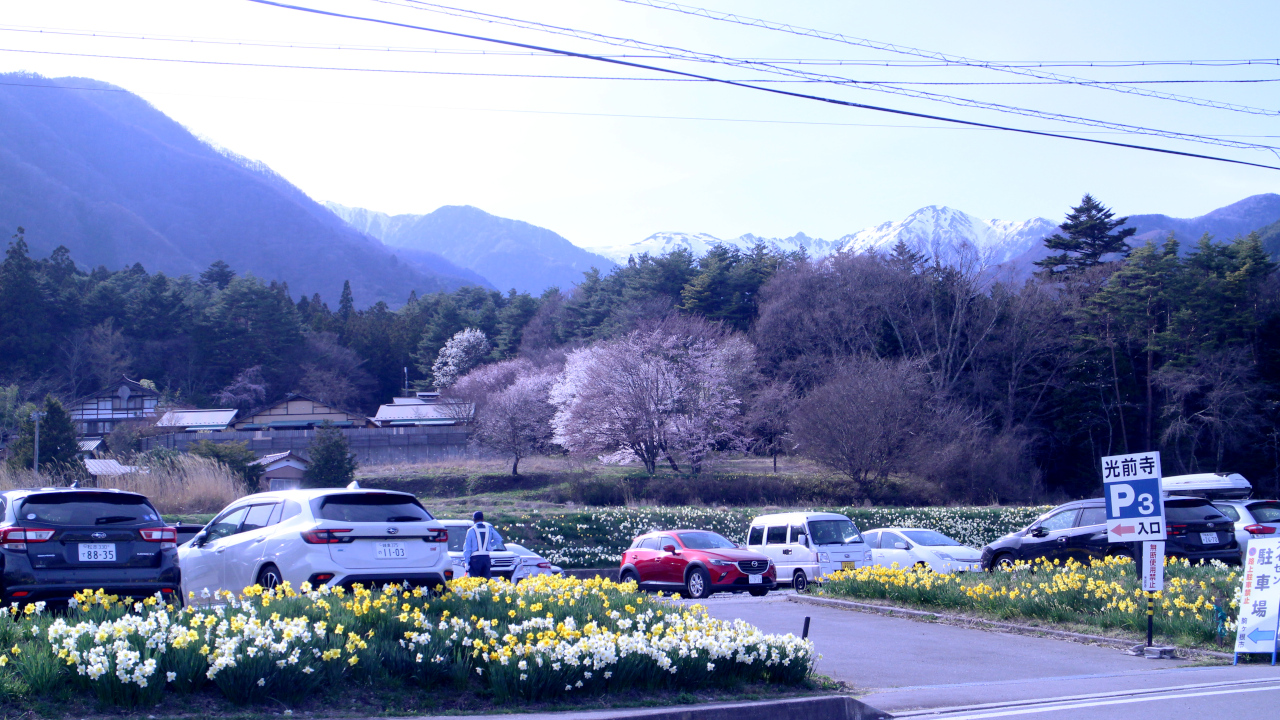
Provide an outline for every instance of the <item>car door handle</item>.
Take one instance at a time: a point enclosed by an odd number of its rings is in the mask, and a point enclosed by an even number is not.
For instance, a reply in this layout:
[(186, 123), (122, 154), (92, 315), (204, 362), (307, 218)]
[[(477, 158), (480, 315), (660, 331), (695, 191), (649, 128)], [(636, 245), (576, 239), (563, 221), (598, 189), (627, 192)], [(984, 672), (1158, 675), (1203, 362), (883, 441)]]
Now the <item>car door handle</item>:
[(1066, 537), (1059, 537), (1058, 539), (1057, 537), (1057, 542), (1066, 542)]
[(790, 549), (784, 549), (781, 554), (788, 555), (792, 554), (792, 550)]
[(268, 539), (264, 536), (255, 540), (253, 544), (258, 544), (266, 541)]
[(220, 547), (215, 550), (216, 554), (221, 554), (225, 552), (227, 549), (226, 545), (225, 547)]

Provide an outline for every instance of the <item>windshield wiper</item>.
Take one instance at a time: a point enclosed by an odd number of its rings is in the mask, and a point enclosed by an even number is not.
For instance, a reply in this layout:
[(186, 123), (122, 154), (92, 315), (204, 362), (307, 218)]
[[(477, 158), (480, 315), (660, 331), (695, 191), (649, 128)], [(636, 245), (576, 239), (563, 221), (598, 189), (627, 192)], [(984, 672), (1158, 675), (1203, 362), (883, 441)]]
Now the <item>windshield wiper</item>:
[(135, 520), (139, 519), (133, 516), (104, 516), (97, 519), (95, 523), (99, 525), (104, 524), (109, 524), (121, 522), (135, 521)]

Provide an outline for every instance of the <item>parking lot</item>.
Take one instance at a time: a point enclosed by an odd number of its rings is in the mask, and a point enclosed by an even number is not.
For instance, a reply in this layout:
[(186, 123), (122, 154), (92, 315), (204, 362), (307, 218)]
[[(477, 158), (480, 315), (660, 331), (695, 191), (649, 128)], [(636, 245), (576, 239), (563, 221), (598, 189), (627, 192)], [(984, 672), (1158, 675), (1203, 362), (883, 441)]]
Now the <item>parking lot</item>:
[(717, 595), (704, 602), (713, 616), (723, 619), (742, 619), (769, 633), (801, 632), (806, 615), (811, 618), (810, 635), (822, 656), (816, 671), (850, 685), (865, 703), (900, 718), (920, 714), (935, 716), (946, 708), (958, 708), (943, 717), (1001, 717), (1032, 713), (1041, 718), (1111, 718), (1123, 704), (1125, 717), (1167, 717), (1172, 712), (1200, 718), (1223, 717), (1222, 709), (1267, 709), (1260, 716), (1272, 716), (1280, 687), (1280, 670), (1264, 664), (1235, 667), (1182, 660), (1151, 660), (1131, 656), (1115, 648), (933, 623), (792, 602), (788, 590), (759, 599), (741, 595)]

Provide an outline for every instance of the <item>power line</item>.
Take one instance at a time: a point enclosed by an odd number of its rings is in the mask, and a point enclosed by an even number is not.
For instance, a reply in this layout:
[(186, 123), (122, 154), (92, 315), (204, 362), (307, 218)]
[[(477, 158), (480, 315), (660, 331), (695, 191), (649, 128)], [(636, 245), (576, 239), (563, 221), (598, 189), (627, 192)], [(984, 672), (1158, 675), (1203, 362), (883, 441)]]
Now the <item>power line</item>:
[[(841, 122), (718, 117), (565, 111), (561, 110), (538, 110), (514, 108), (496, 108), (394, 104), (393, 107), (409, 107), (422, 109), (562, 116), (661, 120), (814, 126), (925, 130), (969, 131), (993, 129), (960, 125), (933, 125)], [(23, 83), (0, 81), (0, 87), (19, 87), (54, 90), (122, 93), (135, 94), (130, 90), (113, 86), (92, 87), (57, 84), (51, 79), (49, 83)], [(206, 93), (177, 93), (165, 91), (155, 91), (148, 94), (167, 95), (217, 97), (241, 99), (256, 99), (251, 96), (225, 95), (210, 95)], [(1280, 135), (1222, 135), (1228, 137), (1280, 138)], [(1110, 131), (1080, 131), (1081, 134), (1126, 134)]]
[[(392, 0), (370, 0), (379, 3), (407, 9), (412, 9), (567, 36), (599, 43), (668, 53), (671, 59), (726, 65), (795, 77), (818, 79), (837, 85), (941, 102), (957, 106), (981, 109), (1054, 121), (1199, 143), (1254, 150), (1266, 150), (1277, 154), (1277, 147), (1211, 138), (1207, 136), (1118, 123), (963, 98), (893, 85), (877, 85), (835, 76), (816, 74), (768, 64), (748, 62), (738, 59), (586, 31), (441, 5), (420, 0), (403, 0), (408, 6)], [(581, 56), (615, 61), (617, 59), (585, 54)], [(680, 73), (689, 77), (693, 73)]]
[(1200, 106), (1251, 114), (1280, 115), (1280, 112), (1127, 86), (1118, 86), (1106, 81), (1097, 81), (1054, 73), (1043, 72), (1036, 69), (980, 60), (849, 36), (810, 28), (806, 28), (670, 2), (666, 0), (618, 0), (625, 3), (638, 5), (726, 22), (826, 40), (861, 47), (938, 60), (951, 64), (1025, 75), (1070, 84), (1150, 97)]
[[(0, 32), (8, 32), (79, 37), (255, 47), (316, 50), (365, 51), (384, 53), (404, 53), (454, 55), (482, 55), (540, 57), (561, 57), (550, 53), (481, 50), (454, 48), (432, 48), (315, 43), (162, 35), (147, 35), (132, 33), (117, 33), (31, 26), (0, 26)], [(1087, 67), (1096, 68), (1178, 66), (1211, 67), (1260, 66), (1280, 66), (1280, 59), (1253, 59), (1183, 60), (1055, 60), (1029, 61), (1021, 60), (985, 61), (1002, 65), (1021, 67)], [(783, 64), (919, 68), (954, 67), (956, 63), (924, 61), (897, 61), (827, 58), (742, 58), (744, 62)], [(637, 54), (605, 55), (605, 57), (640, 59), (667, 59), (669, 55)], [(1203, 82), (1253, 82), (1245, 80), (1207, 80)], [(1108, 81), (1120, 83), (1145, 82), (1141, 81)]]
[[(661, 82), (711, 82), (697, 78), (609, 76), (521, 73), (495, 73), (471, 71), (441, 71), (431, 70), (318, 65), (296, 65), (292, 64), (154, 57), (98, 53), (85, 53), (0, 47), (0, 52), (137, 61), (240, 67), (307, 70), (472, 77), (614, 81)], [(896, 85), (1029, 85), (1054, 83), (1022, 82), (1008, 83), (972, 82), (861, 81), (875, 84)], [(781, 83), (819, 83), (824, 81), (800, 79), (753, 79), (736, 82)], [(1280, 78), (1250, 81), (1215, 81), (1220, 82), (1280, 82)]]
[(633, 62), (596, 56), (577, 52), (510, 41), (376, 18), (345, 14), (268, 0), (247, 0), (257, 4), (325, 16), (415, 30), (497, 44), (556, 53), (567, 56), (664, 73), (704, 79), (726, 85), (786, 96), (904, 116), (1040, 136), (1189, 157), (1211, 160), (1275, 170), (1280, 170), (1280, 166), (1273, 166), (1233, 159), (1091, 138), (1083, 138), (1049, 132), (1003, 126), (858, 103), (775, 88), (765, 87)]

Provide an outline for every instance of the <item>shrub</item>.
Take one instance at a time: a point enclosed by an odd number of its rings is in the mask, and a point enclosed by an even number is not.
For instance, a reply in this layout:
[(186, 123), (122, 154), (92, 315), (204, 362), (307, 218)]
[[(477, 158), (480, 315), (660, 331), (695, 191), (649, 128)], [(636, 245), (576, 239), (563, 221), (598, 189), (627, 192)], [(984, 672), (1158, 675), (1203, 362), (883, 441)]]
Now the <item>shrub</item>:
[(252, 464), (258, 459), (256, 454), (248, 448), (248, 442), (238, 442), (216, 443), (209, 440), (201, 440), (189, 446), (189, 452), (194, 455), (218, 461), (240, 477), (246, 491), (256, 493), (264, 469), (262, 465)]
[(343, 487), (352, 481), (357, 465), (354, 454), (350, 452), (349, 444), (340, 430), (327, 422), (317, 430), (309, 448), (309, 452), (311, 464), (304, 473), (304, 480), (309, 487)]

